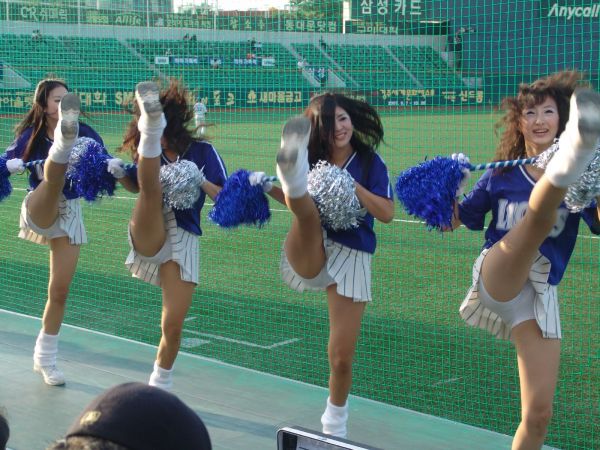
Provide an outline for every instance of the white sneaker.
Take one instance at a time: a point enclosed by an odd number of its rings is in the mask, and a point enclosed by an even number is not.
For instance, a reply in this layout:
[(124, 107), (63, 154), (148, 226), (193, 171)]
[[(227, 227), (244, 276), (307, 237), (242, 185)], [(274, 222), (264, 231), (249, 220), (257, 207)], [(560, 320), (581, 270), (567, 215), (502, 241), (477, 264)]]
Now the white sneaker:
[(150, 377), (148, 384), (148, 385), (160, 388), (166, 391), (171, 391), (173, 384), (172, 378), (166, 379), (162, 379), (157, 375), (153, 372)]
[(308, 145), (311, 129), (311, 123), (306, 117), (301, 116), (290, 119), (284, 126), (282, 132), (281, 145), (277, 155), (277, 162), (276, 171), (283, 191), (285, 195), (291, 198), (298, 198), (303, 196), (307, 191), (307, 177), (309, 169), (308, 158)]
[(298, 116), (287, 121), (282, 130), (281, 144), (280, 149), (277, 154), (277, 164), (283, 173), (291, 173), (296, 166), (296, 161), (302, 161), (308, 158), (308, 151), (307, 147), (310, 136), (311, 126), (310, 120), (303, 116)]
[(574, 92), (570, 101), (570, 110), (569, 119), (566, 125), (565, 131), (575, 138), (578, 136), (582, 147), (587, 148), (595, 149), (597, 141), (600, 136), (600, 94), (590, 89), (582, 89)]
[(80, 108), (80, 101), (79, 96), (73, 93), (67, 93), (62, 98), (59, 105), (59, 110), (58, 112), (59, 116), (60, 130), (64, 139), (69, 140), (74, 140), (78, 135)]
[(59, 370), (55, 365), (41, 366), (35, 363), (34, 364), (33, 370), (38, 373), (42, 375), (45, 383), (52, 386), (59, 386), (65, 384), (65, 377), (62, 371)]
[(141, 112), (142, 116), (146, 115), (150, 120), (159, 118), (162, 114), (163, 110), (160, 102), (159, 89), (157, 83), (150, 81), (137, 83), (135, 94), (136, 100)]

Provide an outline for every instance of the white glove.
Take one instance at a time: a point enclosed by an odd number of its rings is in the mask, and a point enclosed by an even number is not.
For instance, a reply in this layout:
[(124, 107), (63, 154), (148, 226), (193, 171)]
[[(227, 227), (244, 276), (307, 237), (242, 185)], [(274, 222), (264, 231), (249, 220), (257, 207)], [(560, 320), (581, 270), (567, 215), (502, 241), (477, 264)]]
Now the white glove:
[(123, 161), (119, 158), (112, 158), (107, 160), (107, 171), (112, 174), (115, 179), (123, 178), (127, 174), (123, 166)]
[(251, 186), (262, 185), (263, 192), (267, 193), (271, 190), (273, 186), (272, 182), (267, 180), (267, 175), (263, 172), (251, 172), (249, 176), (249, 182)]
[(14, 159), (7, 160), (6, 163), (6, 167), (10, 174), (18, 173), (22, 173), (25, 169), (23, 160), (19, 158), (12, 158)]
[[(455, 194), (455, 198), (460, 198), (464, 193), (470, 177), (471, 173), (468, 167), (463, 167), (462, 170), (463, 176)], [(462, 164), (466, 164), (466, 165), (470, 164), (470, 160), (465, 154), (461, 153), (453, 153), (450, 158)]]

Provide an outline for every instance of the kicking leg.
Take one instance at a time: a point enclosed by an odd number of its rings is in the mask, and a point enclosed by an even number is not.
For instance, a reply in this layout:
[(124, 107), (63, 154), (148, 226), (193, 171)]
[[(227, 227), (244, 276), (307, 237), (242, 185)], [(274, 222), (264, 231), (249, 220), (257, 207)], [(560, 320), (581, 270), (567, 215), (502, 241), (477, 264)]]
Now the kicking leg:
[(277, 156), (277, 174), (283, 190), (287, 206), (294, 215), (293, 223), (286, 239), (284, 246), (289, 263), (296, 273), (305, 278), (313, 278), (318, 275), (325, 262), (325, 253), (323, 244), (321, 224), (319, 214), (314, 202), (307, 192), (307, 177), (309, 168), (307, 147), (311, 129), (310, 121), (306, 118), (301, 116), (290, 119), (285, 125), (282, 132), (281, 146)]
[(483, 263), (481, 275), (485, 288), (492, 297), (499, 301), (508, 301), (517, 296), (528, 278), (530, 268), (536, 257), (540, 246), (550, 233), (557, 220), (557, 210), (566, 195), (568, 185), (576, 181), (587, 168), (595, 153), (600, 132), (600, 94), (589, 90), (581, 90), (572, 95), (569, 120), (564, 131), (559, 140), (559, 149), (549, 163), (544, 174), (536, 184), (530, 196), (526, 213), (522, 220), (506, 234), (504, 238), (491, 248)]
[(68, 165), (69, 156), (78, 134), (79, 125), (78, 121), (80, 110), (80, 101), (78, 95), (71, 93), (67, 93), (62, 98), (59, 107), (59, 119), (54, 132), (54, 141), (49, 151), (48, 157), (44, 164), (44, 179), (31, 194), (27, 203), (27, 209), (32, 221), (41, 228), (49, 228), (56, 220), (58, 216), (58, 208), (65, 182), (65, 175)]
[(130, 230), (135, 250), (143, 256), (154, 256), (162, 247), (166, 238), (164, 219), (162, 211), (163, 204), (162, 191), (159, 176), (160, 171), (161, 139), (166, 123), (159, 97), (159, 88), (154, 82), (141, 82), (136, 87), (136, 100), (141, 113), (138, 123), (138, 128), (140, 132), (140, 142), (138, 148), (138, 174), (139, 194), (132, 215), (130, 223)]

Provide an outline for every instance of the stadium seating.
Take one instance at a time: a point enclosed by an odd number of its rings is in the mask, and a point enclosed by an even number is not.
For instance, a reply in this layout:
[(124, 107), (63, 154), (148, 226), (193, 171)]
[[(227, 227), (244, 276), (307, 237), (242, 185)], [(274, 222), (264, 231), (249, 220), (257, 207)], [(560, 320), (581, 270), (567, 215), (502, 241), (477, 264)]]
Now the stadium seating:
[[(251, 47), (247, 41), (198, 41), (166, 39), (129, 39), (123, 42), (115, 38), (63, 37), (44, 36), (38, 41), (27, 35), (3, 34), (0, 44), (0, 59), (33, 85), (40, 79), (48, 75), (64, 78), (74, 89), (129, 89), (136, 80), (158, 77), (177, 77), (193, 88), (240, 90), (247, 89), (288, 89), (301, 90), (314, 88), (315, 84), (308, 81), (298, 69), (298, 56), (304, 59), (310, 68), (325, 68), (335, 74), (347, 87), (371, 90), (383, 89), (442, 88), (455, 89), (464, 87), (462, 80), (431, 47), (329, 44), (326, 48), (320, 48), (310, 43), (292, 43), (289, 50), (282, 44), (266, 41), (259, 47)], [(49, 53), (54, 56), (48, 61)]]

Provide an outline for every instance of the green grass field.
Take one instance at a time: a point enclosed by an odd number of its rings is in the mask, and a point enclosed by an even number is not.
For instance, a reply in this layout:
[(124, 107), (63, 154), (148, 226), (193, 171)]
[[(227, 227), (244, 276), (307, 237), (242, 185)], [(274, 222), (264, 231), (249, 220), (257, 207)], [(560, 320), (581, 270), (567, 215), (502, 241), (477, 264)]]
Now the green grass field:
[[(471, 282), (471, 267), (483, 241), (483, 234), (460, 229), (447, 235), (428, 231), (423, 225), (405, 215), (398, 204), (393, 224), (375, 224), (379, 242), (373, 269), (374, 302), (367, 308), (356, 360), (353, 394), (512, 435), (519, 419), (519, 396), (516, 360), (512, 346), (483, 332), (466, 327), (458, 316), (458, 308)], [(281, 245), (292, 218), (282, 205), (273, 203), (272, 221), (262, 229), (244, 228), (223, 232), (205, 218), (211, 204), (204, 208), (200, 282), (185, 327), (184, 351), (321, 386), (327, 386), (327, 310), (324, 295), (295, 293), (281, 282), (278, 272)], [(65, 318), (67, 323), (156, 345), (160, 336), (160, 290), (130, 277), (123, 263), (128, 251), (126, 233), (134, 198), (120, 188), (114, 197), (83, 207), (90, 244), (83, 247)], [(582, 227), (575, 253), (560, 290), (564, 338), (560, 380), (548, 443), (557, 447), (588, 449), (600, 447), (600, 371), (599, 240)], [(394, 179), (400, 171), (428, 157), (462, 150), (476, 163), (490, 160), (495, 144), (493, 126), (496, 116), (488, 111), (412, 113), (408, 110), (383, 114), (387, 144), (380, 149)], [(18, 240), (18, 214), (26, 186), (25, 176), (11, 177), (15, 192), (0, 204), (0, 272), (4, 288), (0, 297), (0, 308), (40, 317), (43, 311), (48, 268), (47, 248)], [(240, 167), (274, 173), (274, 156), (282, 123), (294, 111), (210, 113), (209, 119), (217, 124), (208, 131), (231, 172)], [(118, 147), (127, 115), (99, 115), (88, 120), (102, 135), (111, 153)], [(11, 142), (14, 118), (0, 121), (0, 142), (4, 148)]]

